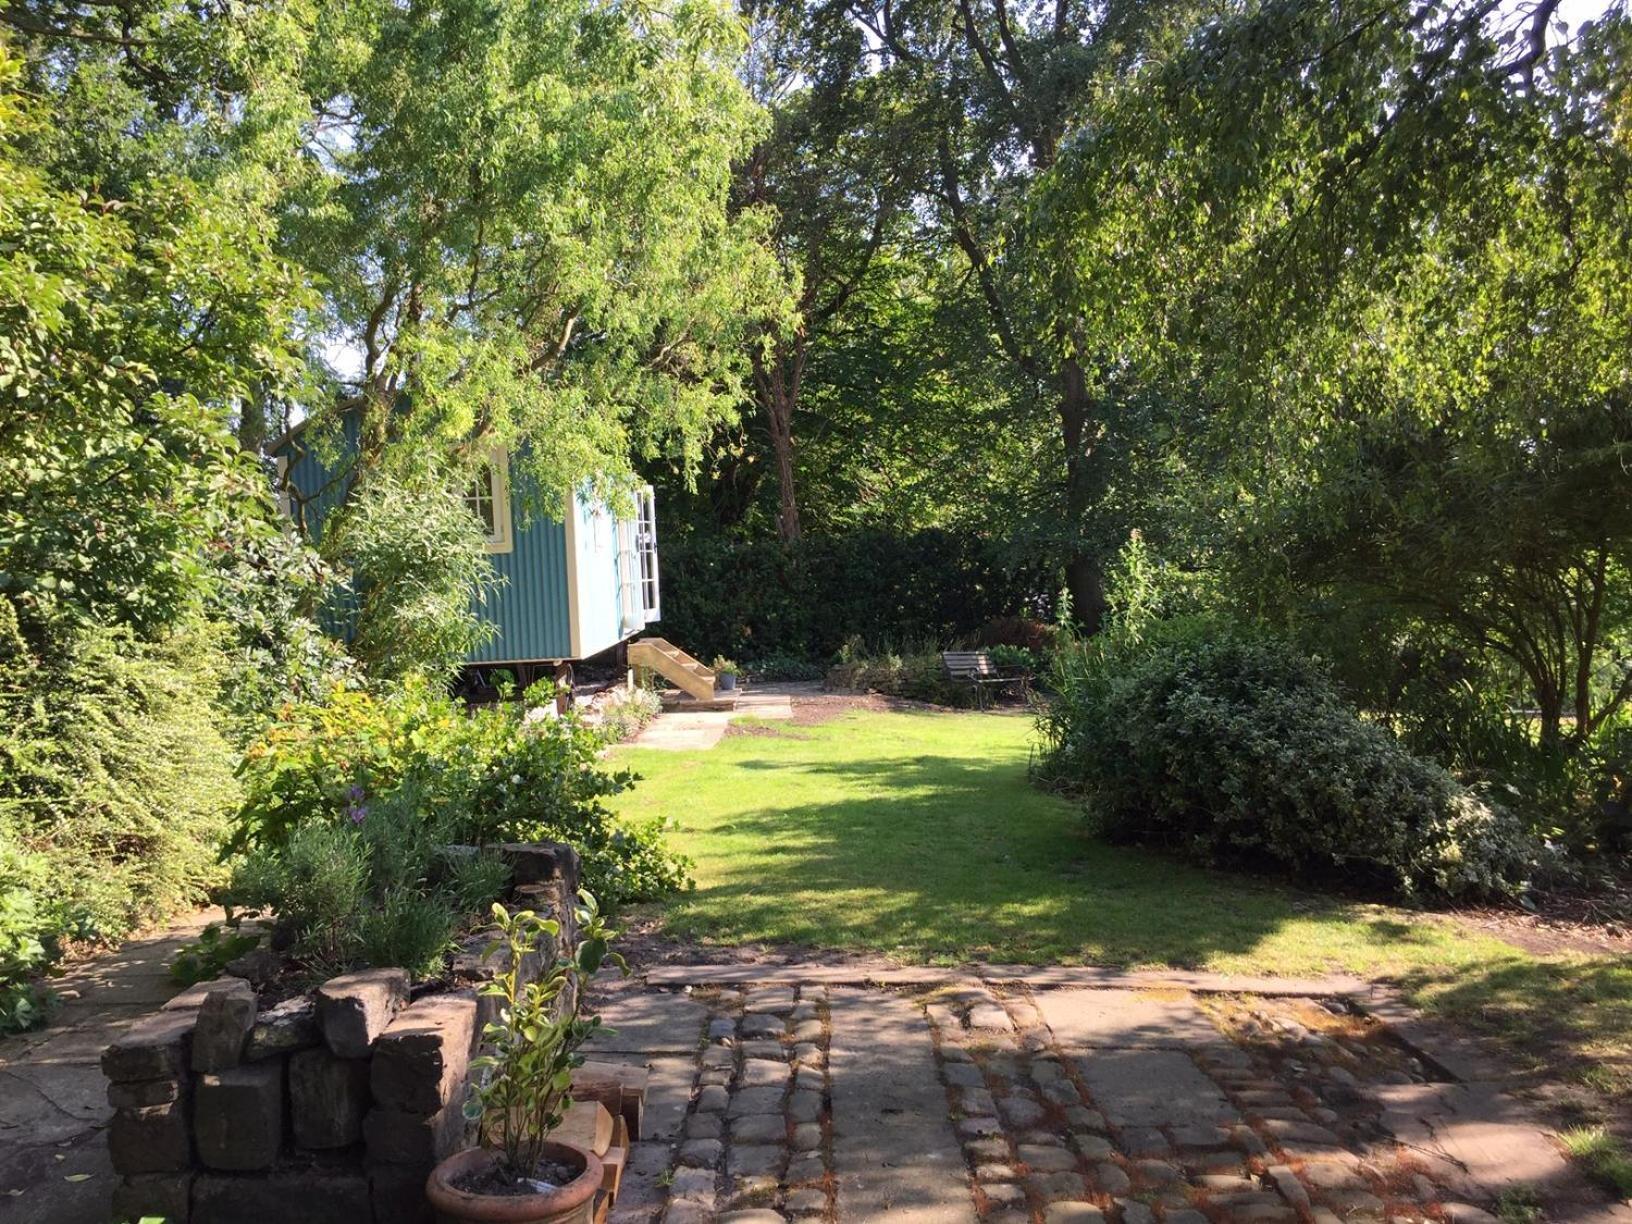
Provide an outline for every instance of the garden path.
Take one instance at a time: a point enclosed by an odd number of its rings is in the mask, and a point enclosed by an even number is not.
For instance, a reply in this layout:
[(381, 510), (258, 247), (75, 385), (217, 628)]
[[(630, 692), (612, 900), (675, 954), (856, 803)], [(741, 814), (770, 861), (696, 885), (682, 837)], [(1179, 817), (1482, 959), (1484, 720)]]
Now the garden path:
[(688, 710), (683, 707), (663, 712), (644, 728), (632, 742), (635, 747), (672, 751), (694, 751), (711, 749), (723, 738), (730, 724), (737, 719), (787, 720), (793, 717), (791, 686), (772, 686), (747, 688), (738, 694), (736, 710)]
[(219, 910), (204, 910), (132, 939), (115, 951), (70, 965), (52, 984), (64, 999), (48, 1027), (0, 1040), (0, 1221), (4, 1224), (100, 1224), (108, 1219), (115, 1180), (103, 1131), (112, 1115), (98, 1062), (103, 1048), (128, 1026), (181, 991), (168, 977), (168, 962), (210, 922), (223, 918)]
[(598, 983), (598, 1007), (614, 1035), (597, 1041), (594, 1058), (627, 1060), (651, 1068), (648, 1115), (612, 1219), (620, 1224), (810, 1220), (915, 1224), (1390, 1224), (1494, 1224), (1501, 1208), (1538, 1200), (1548, 1222), (1627, 1224), (1632, 1209), (1611, 1204), (1566, 1161), (1532, 1114), (1504, 1092), (1505, 1072), (1463, 1041), (1448, 1039), (1380, 991), (1346, 979), (1291, 982), (1053, 968), (1028, 978), (1011, 969), (872, 972), (863, 964), (657, 965), (642, 977)]

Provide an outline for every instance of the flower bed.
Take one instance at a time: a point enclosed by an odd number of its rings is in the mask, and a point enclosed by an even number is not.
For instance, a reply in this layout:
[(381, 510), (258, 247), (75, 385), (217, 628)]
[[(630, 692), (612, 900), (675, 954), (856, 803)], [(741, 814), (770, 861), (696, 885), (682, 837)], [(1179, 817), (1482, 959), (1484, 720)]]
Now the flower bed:
[[(312, 991), (279, 1000), (278, 982), (231, 975), (197, 985), (138, 1023), (104, 1052), (102, 1063), (115, 1113), (109, 1132), (111, 1156), (121, 1182), (115, 1198), (115, 1220), (161, 1215), (171, 1224), (242, 1224), (245, 1220), (307, 1224), (430, 1220), (423, 1187), (434, 1164), (472, 1139), (463, 1111), (469, 1066), (495, 1002), (476, 990), (494, 971), (481, 955), (490, 933), (481, 931), (462, 940), (445, 979), (415, 987), (402, 967), (367, 968), (334, 976)], [(559, 842), (500, 846), (509, 874), (508, 901), (562, 923), (558, 939), (545, 934), (518, 968), (528, 981), (574, 944), (573, 903), (579, 889), (579, 855)], [(232, 967), (255, 973), (274, 964), (274, 958), (251, 955)]]

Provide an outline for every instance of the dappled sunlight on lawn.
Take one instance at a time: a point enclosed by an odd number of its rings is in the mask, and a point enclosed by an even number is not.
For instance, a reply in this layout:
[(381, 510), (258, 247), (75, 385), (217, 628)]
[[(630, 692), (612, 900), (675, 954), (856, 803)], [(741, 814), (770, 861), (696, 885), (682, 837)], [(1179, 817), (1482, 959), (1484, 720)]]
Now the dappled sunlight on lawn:
[(1178, 966), (1293, 974), (1335, 969), (1366, 973), (1465, 963), (1515, 954), (1507, 944), (1396, 909), (1348, 903), (1229, 873), (1203, 871), (1145, 851), (1103, 844), (1087, 835), (1076, 805), (1032, 788), (1027, 779), (1030, 725), (1025, 719), (975, 714), (855, 713), (829, 723), (799, 727), (796, 734), (728, 737), (712, 750), (690, 754), (624, 749), (618, 758), (645, 778), (618, 806), (633, 818), (663, 816), (678, 823), (674, 844), (697, 861), (698, 890), (668, 908), (671, 932), (725, 942), (762, 941), (879, 951), (916, 961), (982, 960)]

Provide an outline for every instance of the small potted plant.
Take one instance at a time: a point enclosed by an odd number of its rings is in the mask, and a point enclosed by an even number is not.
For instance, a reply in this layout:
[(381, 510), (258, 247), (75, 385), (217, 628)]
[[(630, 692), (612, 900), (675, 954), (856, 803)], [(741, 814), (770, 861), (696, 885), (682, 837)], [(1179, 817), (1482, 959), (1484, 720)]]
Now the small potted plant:
[(628, 972), (622, 957), (608, 949), (612, 937), (588, 891), (579, 893), (579, 941), (570, 956), (557, 958), (535, 982), (523, 983), (520, 966), (535, 953), (542, 936), (559, 937), (559, 922), (526, 910), (511, 915), (501, 904), (492, 907), (498, 936), (484, 951), (484, 958), (505, 951), (504, 968), (481, 991), (502, 1001), (498, 1019), (484, 1026), (483, 1041), (493, 1051), (470, 1061), (476, 1076), (464, 1114), (480, 1125), (480, 1145), (447, 1158), (432, 1170), (426, 1194), (442, 1220), (489, 1224), (589, 1224), (603, 1173), (600, 1158), (583, 1148), (550, 1138), (569, 1108), (572, 1071), (584, 1061), (578, 1050), (600, 1025), (600, 1018), (582, 1013), (588, 979), (608, 960)]
[(716, 673), (715, 686), (720, 691), (730, 692), (736, 690), (740, 668), (738, 663), (723, 656), (716, 656), (711, 665), (711, 669)]

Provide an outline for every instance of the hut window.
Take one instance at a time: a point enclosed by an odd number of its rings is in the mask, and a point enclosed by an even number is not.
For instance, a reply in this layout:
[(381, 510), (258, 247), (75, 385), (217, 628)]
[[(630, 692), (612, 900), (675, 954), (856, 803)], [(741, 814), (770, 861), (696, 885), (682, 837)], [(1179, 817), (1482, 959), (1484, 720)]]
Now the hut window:
[(466, 493), (466, 503), (482, 524), (486, 536), (488, 553), (509, 553), (513, 548), (511, 517), (509, 499), (507, 461), (503, 452), (496, 452), (480, 464)]

